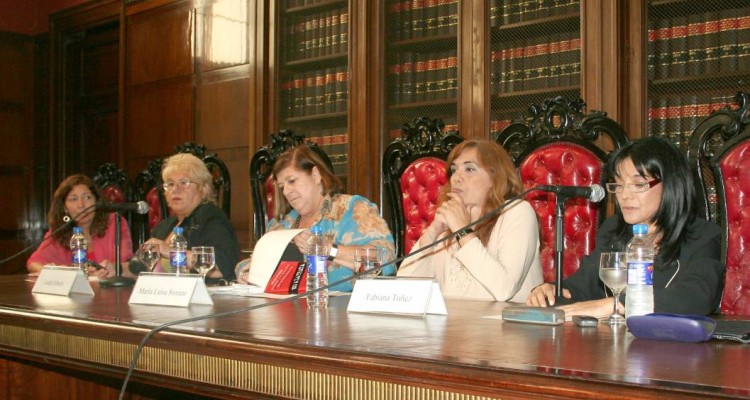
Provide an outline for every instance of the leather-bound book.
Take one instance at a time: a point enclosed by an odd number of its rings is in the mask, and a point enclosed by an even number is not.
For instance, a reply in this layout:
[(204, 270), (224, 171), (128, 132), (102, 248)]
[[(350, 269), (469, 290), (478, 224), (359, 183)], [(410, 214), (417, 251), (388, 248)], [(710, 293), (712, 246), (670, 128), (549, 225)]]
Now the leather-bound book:
[(719, 64), (721, 56), (721, 50), (719, 44), (719, 33), (720, 29), (719, 22), (719, 12), (706, 12), (704, 15), (704, 21), (705, 30), (703, 38), (703, 43), (706, 53), (706, 57), (704, 63), (704, 67), (703, 71), (707, 74), (714, 74), (719, 72)]
[(719, 62), (719, 70), (723, 73), (737, 71), (737, 19), (735, 15), (736, 10), (720, 10), (719, 31), (719, 41), (721, 49), (721, 56)]

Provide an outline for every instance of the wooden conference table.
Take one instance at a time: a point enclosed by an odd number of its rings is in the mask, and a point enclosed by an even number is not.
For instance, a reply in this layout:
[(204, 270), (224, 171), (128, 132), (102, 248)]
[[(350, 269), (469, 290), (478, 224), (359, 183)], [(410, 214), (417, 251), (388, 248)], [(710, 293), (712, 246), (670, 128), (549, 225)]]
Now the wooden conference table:
[[(601, 325), (597, 328), (579, 328), (570, 323), (555, 327), (507, 322), (482, 317), (501, 314), (502, 303), (447, 300), (448, 315), (421, 318), (346, 313), (348, 296), (332, 298), (328, 311), (309, 312), (303, 300), (253, 310), (228, 317), (188, 323), (157, 334), (147, 343), (129, 387), (131, 398), (285, 398), (400, 399), (657, 398), (662, 399), (750, 397), (750, 346), (728, 341), (684, 343), (637, 339), (624, 330)], [(0, 276), (0, 383), (6, 398), (65, 398), (61, 392), (76, 391), (70, 398), (87, 398), (89, 392), (100, 398), (115, 398), (137, 344), (151, 328), (170, 321), (247, 307), (271, 300), (214, 294), (214, 306), (167, 307), (127, 304), (132, 288), (104, 289), (93, 283), (95, 296), (31, 295), (32, 282), (25, 276)], [(53, 387), (58, 393), (48, 393), (45, 388)]]

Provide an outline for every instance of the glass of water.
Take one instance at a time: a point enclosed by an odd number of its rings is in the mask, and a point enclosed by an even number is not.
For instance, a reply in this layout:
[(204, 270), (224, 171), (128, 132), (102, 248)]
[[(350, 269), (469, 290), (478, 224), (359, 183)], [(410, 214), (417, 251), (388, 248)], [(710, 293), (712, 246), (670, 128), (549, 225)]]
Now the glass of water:
[(198, 272), (201, 277), (205, 279), (207, 273), (215, 267), (215, 254), (214, 247), (210, 246), (196, 246), (192, 248), (191, 263), (192, 268)]
[(139, 248), (137, 256), (148, 268), (149, 272), (154, 272), (155, 267), (161, 258), (161, 254), (159, 249), (159, 245), (155, 243), (144, 242)]
[(601, 254), (600, 260), (599, 277), (613, 293), (614, 303), (613, 314), (609, 317), (608, 321), (610, 325), (618, 325), (625, 323), (625, 318), (619, 314), (619, 299), (620, 295), (627, 284), (627, 273), (626, 252), (605, 252)]
[[(355, 265), (355, 270), (357, 273), (372, 270), (380, 267), (383, 258), (382, 255), (383, 251), (377, 247), (360, 247), (355, 249), (354, 259)], [(379, 269), (373, 272), (362, 275), (361, 278), (371, 278), (381, 274)]]

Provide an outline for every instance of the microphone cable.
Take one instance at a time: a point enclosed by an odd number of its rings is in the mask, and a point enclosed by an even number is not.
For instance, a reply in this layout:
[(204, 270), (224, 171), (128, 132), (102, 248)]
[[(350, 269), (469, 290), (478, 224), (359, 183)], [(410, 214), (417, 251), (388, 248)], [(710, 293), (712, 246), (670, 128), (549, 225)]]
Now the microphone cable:
[(15, 258), (40, 245), (45, 241), (49, 239), (54, 237), (55, 235), (63, 230), (68, 228), (75, 223), (76, 218), (81, 215), (87, 212), (92, 208), (96, 208), (97, 203), (86, 208), (79, 213), (73, 218), (71, 218), (58, 228), (51, 232), (49, 236), (45, 237), (38, 241), (29, 245), (16, 253), (4, 259), (0, 260), (0, 264), (3, 264)]
[(377, 272), (388, 266), (399, 263), (407, 258), (420, 253), (452, 238), (456, 234), (483, 222), (493, 217), (515, 201), (521, 199), (529, 193), (539, 188), (532, 187), (506, 200), (497, 207), (478, 219), (451, 233), (409, 253), (369, 270), (357, 272), (350, 276), (318, 288), (309, 292), (301, 293), (287, 297), (230, 311), (199, 316), (168, 322), (155, 327), (149, 330), (137, 346), (130, 363), (123, 382), (118, 399), (123, 400), (125, 395), (128, 383), (134, 371), (138, 360), (148, 340), (156, 334), (171, 326), (210, 319), (220, 318), (293, 301), (304, 298), (310, 294), (314, 294), (365, 275)]

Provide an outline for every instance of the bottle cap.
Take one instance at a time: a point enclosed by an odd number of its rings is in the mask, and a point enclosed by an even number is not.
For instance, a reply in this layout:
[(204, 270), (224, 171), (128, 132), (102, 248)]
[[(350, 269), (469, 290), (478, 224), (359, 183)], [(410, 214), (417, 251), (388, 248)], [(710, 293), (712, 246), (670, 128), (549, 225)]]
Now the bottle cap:
[(633, 234), (647, 234), (648, 232), (648, 226), (645, 224), (636, 224), (632, 226), (632, 230)]
[(311, 232), (313, 235), (318, 234), (322, 234), (322, 227), (321, 227), (317, 225), (311, 227)]
[(176, 235), (182, 235), (184, 231), (184, 228), (178, 226), (173, 228), (173, 233)]
[(83, 232), (82, 227), (77, 226), (73, 228), (73, 233), (75, 234), (79, 234)]

